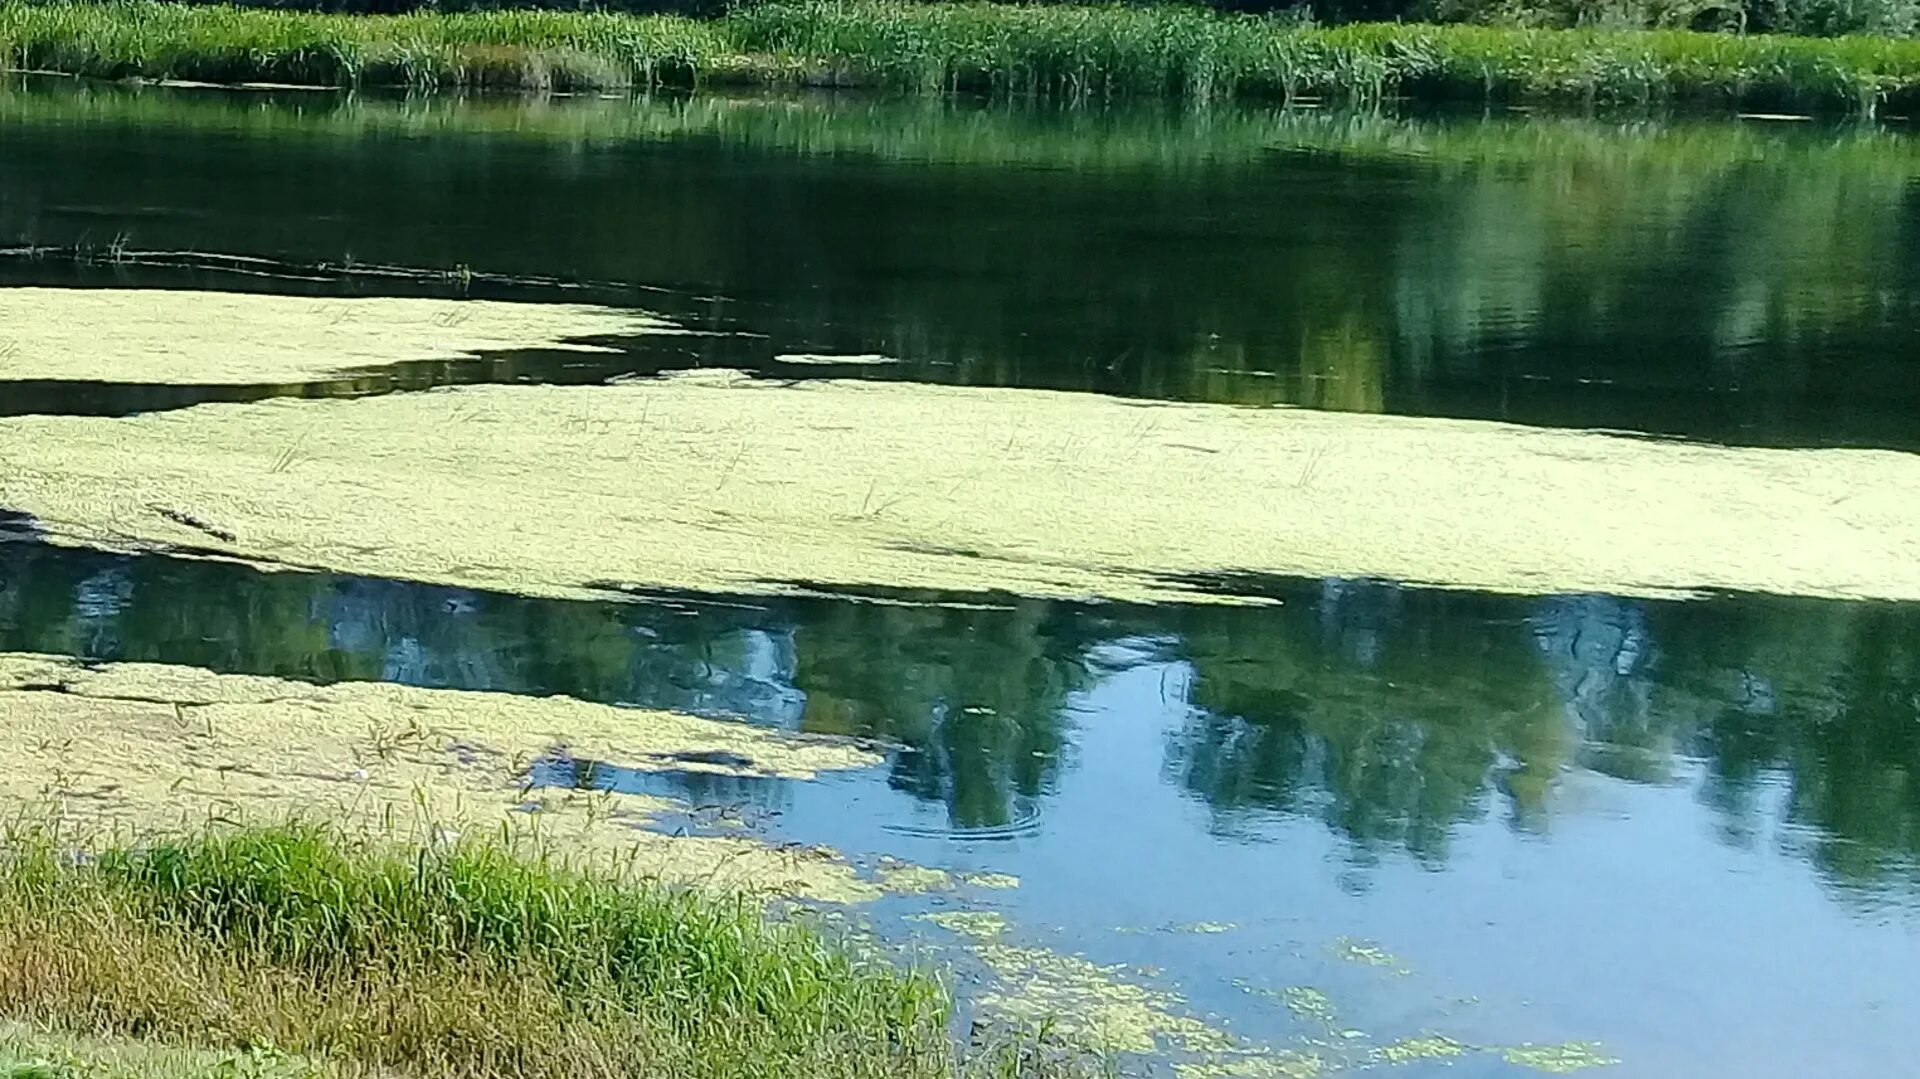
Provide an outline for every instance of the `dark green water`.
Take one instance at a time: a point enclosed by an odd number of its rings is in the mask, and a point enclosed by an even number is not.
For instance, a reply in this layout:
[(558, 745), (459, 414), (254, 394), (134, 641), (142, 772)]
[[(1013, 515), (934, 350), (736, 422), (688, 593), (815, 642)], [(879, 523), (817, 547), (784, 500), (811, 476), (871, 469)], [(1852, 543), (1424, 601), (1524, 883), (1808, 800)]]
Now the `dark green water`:
[[(144, 94), (59, 86), (0, 95), (0, 242), (246, 254), (304, 262), (359, 262), (614, 281), (627, 302), (765, 336), (767, 352), (881, 353), (907, 361), (897, 374), (948, 381), (1081, 388), (1144, 396), (1511, 419), (1525, 423), (1623, 428), (1745, 443), (1919, 446), (1920, 142), (1883, 130), (1632, 121), (1396, 120), (1272, 112), (1071, 114), (862, 101), (459, 104)], [(179, 280), (42, 264), (8, 267), (13, 280)], [(285, 287), (247, 276), (200, 275), (224, 287)]]
[[(1238, 1032), (1284, 1047), (1316, 1031), (1257, 990), (1316, 986), (1369, 1045), (1432, 1030), (1481, 1045), (1596, 1040), (1633, 1076), (1893, 1076), (1920, 1051), (1920, 608), (1748, 596), (1665, 603), (1600, 596), (1493, 597), (1359, 581), (1274, 581), (1277, 608), (1081, 605), (1001, 598), (973, 606), (681, 595), (592, 604), (42, 546), (2, 512), (0, 647), (320, 679), (379, 679), (684, 709), (795, 729), (884, 736), (902, 747), (876, 772), (809, 784), (636, 774), (560, 760), (539, 766), (540, 782), (654, 789), (744, 816), (763, 834), (1023, 880), (996, 900), (1023, 939), (1145, 969)], [(892, 355), (886, 377), (1085, 389), (1126, 395), (1505, 419), (1777, 446), (1920, 444), (1920, 144), (1897, 131), (1633, 120), (1409, 119), (1271, 113), (1063, 113), (869, 100), (417, 104), (60, 88), (0, 93), (0, 243), (48, 245), (64, 253), (0, 260), (5, 283), (478, 294), (633, 304), (724, 332), (693, 345), (629, 342), (617, 357), (522, 353), (315, 385), (238, 388), (0, 383), (0, 412), (130, 412), (271, 395), (399, 392), (451, 381), (576, 381), (710, 363), (796, 376), (777, 355), (821, 351)], [(114, 258), (107, 248), (448, 268), (595, 282), (584, 294), (524, 281), (307, 280)], [(1390, 1074), (1525, 1075), (1522, 1067), (1482, 1056), (1382, 1070)], [(1349, 960), (1361, 940), (1393, 954), (1387, 968)]]

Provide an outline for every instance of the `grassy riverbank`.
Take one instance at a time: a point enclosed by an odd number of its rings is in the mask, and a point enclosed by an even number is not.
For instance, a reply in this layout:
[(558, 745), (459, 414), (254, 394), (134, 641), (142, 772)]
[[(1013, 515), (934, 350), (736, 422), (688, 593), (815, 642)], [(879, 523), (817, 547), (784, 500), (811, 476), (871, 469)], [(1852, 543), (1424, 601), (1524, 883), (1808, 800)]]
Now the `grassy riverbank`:
[(97, 77), (330, 86), (485, 87), (562, 90), (715, 84), (815, 84), (877, 86), (918, 91), (977, 90), (1088, 98), (1157, 95), (1375, 100), (1396, 96), (1497, 101), (1682, 102), (1728, 107), (1862, 112), (1905, 107), (1920, 96), (1920, 40), (1864, 37), (1822, 39), (1661, 31), (1536, 30), (1397, 24), (1303, 27), (1182, 7), (1097, 7), (865, 2), (778, 2), (743, 8), (717, 19), (535, 11), (353, 16), (178, 6), (163, 3), (29, 4), (0, 3), (0, 47), (10, 67)]
[(756, 904), (645, 885), (612, 873), (573, 868), (494, 842), (392, 847), (313, 826), (282, 826), (195, 834), (74, 860), (65, 841), (41, 830), (10, 835), (0, 858), (0, 1058), (5, 1074), (54, 1076), (88, 1070), (132, 1075), (271, 1074), (563, 1077), (617, 1074), (724, 1079), (802, 1075), (864, 1077), (952, 1076), (946, 997), (932, 979), (860, 958), (797, 924), (768, 922)]

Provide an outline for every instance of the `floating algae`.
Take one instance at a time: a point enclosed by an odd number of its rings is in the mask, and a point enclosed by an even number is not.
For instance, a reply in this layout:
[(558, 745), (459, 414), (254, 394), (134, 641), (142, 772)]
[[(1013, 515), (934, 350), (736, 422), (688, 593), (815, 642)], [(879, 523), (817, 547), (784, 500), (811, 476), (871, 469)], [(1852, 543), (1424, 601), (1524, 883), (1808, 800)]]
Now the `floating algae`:
[(1425, 1060), (1448, 1059), (1465, 1055), (1474, 1051), (1472, 1046), (1443, 1035), (1425, 1035), (1404, 1039), (1379, 1047), (1373, 1051), (1372, 1059), (1384, 1065), (1397, 1066)]
[(1391, 970), (1396, 974), (1406, 975), (1411, 972), (1402, 965), (1399, 959), (1376, 943), (1349, 937), (1343, 937), (1335, 940), (1330, 946), (1336, 957), (1348, 962)]
[(1503, 1058), (1510, 1063), (1553, 1074), (1567, 1074), (1591, 1068), (1611, 1066), (1621, 1062), (1608, 1056), (1596, 1042), (1575, 1042), (1558, 1045), (1524, 1045), (1497, 1050)]
[[(1276, 991), (1238, 980), (1234, 984), (1243, 991), (1276, 1000), (1317, 1032), (1303, 1041), (1323, 1051), (1302, 1055), (1324, 1068), (1332, 1064), (1340, 1070), (1399, 1067), (1429, 1061), (1447, 1061), (1468, 1056), (1499, 1057), (1508, 1063), (1547, 1072), (1567, 1072), (1619, 1063), (1605, 1055), (1598, 1043), (1586, 1042), (1549, 1046), (1525, 1044), (1518, 1046), (1476, 1045), (1439, 1033), (1425, 1033), (1382, 1044), (1372, 1041), (1366, 1032), (1345, 1027), (1331, 997), (1317, 988), (1293, 985)], [(1256, 1071), (1219, 1070), (1192, 1074), (1223, 1077), (1264, 1074)], [(1227, 1055), (1226, 1064), (1235, 1067), (1248, 1063)]]
[(979, 996), (976, 1003), (983, 1013), (1022, 1027), (1047, 1026), (1075, 1044), (1100, 1053), (1148, 1054), (1166, 1046), (1185, 1053), (1219, 1054), (1249, 1051), (1230, 1035), (1179, 1011), (1184, 1003), (1178, 996), (1121, 979), (1124, 966), (1101, 966), (1081, 957), (1006, 943), (1003, 938), (1009, 923), (995, 911), (939, 911), (916, 917), (968, 939), (971, 952), (993, 973), (998, 985)]
[(1019, 888), (1020, 878), (1009, 874), (989, 872), (964, 876), (963, 881), (968, 885), (976, 888), (992, 890), (1009, 890)]
[(978, 1006), (992, 1014), (1027, 1025), (1051, 1023), (1060, 1031), (1101, 1052), (1149, 1054), (1164, 1046), (1188, 1053), (1220, 1053), (1240, 1048), (1230, 1035), (1180, 1011), (1184, 1003), (1177, 996), (1120, 979), (1121, 966), (1101, 966), (1082, 957), (991, 941), (978, 944), (975, 952), (1000, 981), (1000, 988), (981, 995)]
[(916, 893), (945, 890), (953, 887), (953, 878), (945, 871), (933, 868), (913, 865), (890, 860), (882, 865), (877, 875), (882, 885), (888, 892), (903, 893)]
[(997, 978), (998, 986), (976, 998), (981, 1011), (999, 1020), (1022, 1024), (1049, 1023), (1071, 1042), (1107, 1054), (1171, 1053), (1174, 1073), (1182, 1079), (1311, 1079), (1326, 1073), (1398, 1067), (1471, 1056), (1499, 1057), (1510, 1063), (1553, 1073), (1612, 1063), (1594, 1042), (1560, 1046), (1476, 1046), (1442, 1034), (1425, 1033), (1382, 1044), (1363, 1031), (1344, 1026), (1334, 1001), (1324, 991), (1304, 985), (1269, 990), (1241, 980), (1234, 983), (1241, 991), (1275, 999), (1311, 1029), (1290, 1048), (1256, 1045), (1181, 1012), (1186, 1004), (1179, 996), (1125, 980), (1123, 966), (1101, 966), (1081, 957), (1005, 943), (1008, 920), (994, 911), (954, 910), (915, 915), (912, 920), (934, 924), (968, 940), (971, 950)]
[(360, 683), (325, 686), (144, 664), (82, 665), (78, 660), (0, 653), (0, 750), (10, 762), (0, 773), (0, 797), (22, 806), (52, 800), (69, 817), (109, 828), (148, 828), (214, 818), (310, 816), (375, 827), (411, 824), (438, 832), (508, 827), (563, 841), (569, 851), (621, 857), (639, 873), (730, 890), (779, 893), (839, 903), (878, 898), (883, 887), (861, 880), (849, 863), (820, 849), (778, 849), (735, 837), (671, 837), (640, 829), (649, 817), (674, 806), (662, 799), (613, 793), (547, 793), (525, 787), (526, 765), (560, 742), (591, 747), (596, 759), (631, 761), (634, 768), (655, 767), (683, 751), (721, 746), (752, 764), (748, 770), (715, 770), (803, 778), (822, 770), (862, 767), (877, 760), (861, 749), (746, 726), (661, 712), (619, 709), (570, 700)]
[(991, 940), (1001, 935), (1006, 929), (1008, 924), (1004, 916), (996, 912), (957, 910), (936, 912), (915, 916), (915, 920), (924, 921), (941, 927), (958, 935), (978, 940)]
[(0, 379), (178, 384), (289, 384), (405, 361), (460, 359), (485, 351), (557, 346), (569, 339), (597, 335), (673, 332), (673, 325), (632, 312), (586, 305), (405, 298), (323, 298), (161, 290), (0, 288)]
[(1337, 1025), (1337, 1014), (1329, 996), (1322, 991), (1311, 987), (1295, 986), (1282, 990), (1279, 995), (1289, 1010), (1302, 1019), (1309, 1020), (1331, 1027)]
[(1252, 599), (1265, 575), (1376, 577), (1522, 593), (1589, 591), (1664, 596), (1717, 588), (1842, 597), (1920, 597), (1920, 456), (1878, 451), (1733, 449), (1478, 422), (1121, 401), (1088, 394), (847, 381), (784, 384), (707, 371), (604, 387), (489, 387), (365, 399), (213, 405), (123, 419), (24, 417), (0, 421), (0, 506), (34, 515), (53, 541), (128, 548), (157, 542), (262, 562), (546, 595), (600, 595), (625, 587), (759, 593), (826, 588), (918, 588), (1133, 600)]
[(1221, 1055), (1209, 1060), (1175, 1063), (1174, 1071), (1178, 1079), (1315, 1079), (1326, 1072), (1328, 1063), (1313, 1053), (1277, 1052)]
[(879, 354), (825, 354), (791, 353), (774, 356), (774, 363), (779, 364), (822, 366), (885, 366), (899, 363), (899, 359)]

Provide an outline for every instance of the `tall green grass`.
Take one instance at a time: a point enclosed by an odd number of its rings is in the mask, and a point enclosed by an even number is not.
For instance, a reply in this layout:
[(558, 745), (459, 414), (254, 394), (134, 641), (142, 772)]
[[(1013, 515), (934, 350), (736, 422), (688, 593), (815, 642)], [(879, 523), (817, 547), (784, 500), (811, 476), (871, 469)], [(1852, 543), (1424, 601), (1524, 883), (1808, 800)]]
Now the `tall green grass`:
[(1818, 39), (1654, 31), (1538, 30), (1404, 24), (1357, 24), (1334, 27), (1293, 26), (1259, 18), (1224, 16), (1185, 6), (1095, 7), (888, 3), (865, 0), (807, 0), (741, 8), (724, 23), (733, 44), (742, 51), (813, 58), (859, 70), (886, 84), (906, 88), (1028, 91), (1074, 97), (1178, 93), (1199, 98), (1242, 95), (1287, 99), (1308, 96), (1368, 101), (1397, 95), (1503, 101), (1682, 102), (1869, 111), (1891, 98), (1911, 98), (1920, 86), (1920, 41), (1862, 37)]
[(1500, 101), (1703, 103), (1714, 106), (1864, 112), (1920, 101), (1920, 40), (1867, 37), (1802, 38), (1665, 31), (1560, 30), (1395, 24), (1313, 27), (1176, 5), (1108, 6), (901, 3), (890, 0), (783, 0), (738, 8), (715, 20), (548, 11), (343, 16), (177, 5), (141, 0), (101, 4), (0, 1), (0, 53), (11, 67), (94, 76), (327, 85), (496, 86), (562, 90), (720, 82), (878, 85), (914, 91), (978, 90), (1084, 99), (1135, 96), (1326, 98), (1366, 102), (1397, 96)]
[(0, 5), (0, 47), (12, 68), (116, 79), (133, 77), (226, 83), (268, 82), (323, 86), (492, 87), (562, 91), (639, 85), (690, 84), (699, 72), (712, 68), (728, 48), (717, 26), (682, 18), (520, 10), (445, 15), (351, 16), (193, 6), (156, 2), (35, 4), (8, 0)]
[(933, 980), (855, 956), (799, 925), (771, 923), (750, 903), (637, 884), (612, 873), (585, 872), (494, 843), (468, 842), (451, 847), (386, 847), (306, 825), (204, 834), (75, 859), (45, 834), (16, 835), (0, 857), (0, 1020), (93, 1037), (142, 1038), (214, 1049), (261, 1047), (324, 1063), (335, 1073), (475, 1077), (651, 1076), (773, 1079), (798, 1075), (868, 1079), (952, 1075), (946, 999)]

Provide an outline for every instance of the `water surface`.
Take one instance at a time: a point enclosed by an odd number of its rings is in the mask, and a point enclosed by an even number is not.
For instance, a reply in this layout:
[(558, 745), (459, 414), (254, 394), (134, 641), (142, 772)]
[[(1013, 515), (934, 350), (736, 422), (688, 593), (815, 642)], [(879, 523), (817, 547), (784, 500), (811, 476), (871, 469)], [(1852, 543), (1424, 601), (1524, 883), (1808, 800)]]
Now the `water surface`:
[[(1635, 119), (1393, 118), (1271, 111), (1072, 111), (854, 98), (547, 102), (354, 100), (336, 96), (137, 91), (64, 84), (0, 93), (0, 243), (91, 248), (102, 267), (10, 259), (0, 280), (177, 283), (111, 264), (115, 251), (215, 252), (339, 266), (379, 264), (609, 283), (629, 301), (691, 321), (766, 335), (772, 352), (880, 353), (906, 362), (885, 376), (1088, 389), (1142, 396), (1505, 419), (1540, 424), (1607, 427), (1763, 445), (1919, 445), (1920, 143), (1893, 129)], [(286, 287), (249, 274), (224, 273), (220, 287)]]
[[(1, 506), (0, 647), (326, 680), (381, 680), (663, 707), (894, 744), (882, 768), (810, 784), (647, 773), (558, 756), (535, 767), (539, 783), (646, 790), (687, 799), (689, 828), (741, 822), (762, 835), (1022, 881), (979, 902), (1008, 914), (1015, 938), (1123, 965), (1247, 1037), (1280, 1047), (1347, 1038), (1357, 1050), (1432, 1031), (1488, 1047), (1598, 1040), (1631, 1076), (1892, 1076), (1920, 1053), (1920, 733), (1920, 608), (1737, 595), (1668, 603), (1595, 595), (1496, 597), (1352, 579), (1266, 581), (1272, 607), (1134, 606), (898, 593), (825, 599), (656, 594), (597, 604), (47, 545)], [(0, 383), (0, 412), (128, 413), (267, 397), (399, 392), (488, 381), (587, 383), (690, 366), (736, 366), (787, 379), (822, 373), (781, 356), (882, 354), (899, 362), (827, 373), (1082, 390), (1146, 397), (1509, 420), (1766, 446), (1920, 447), (1920, 144), (1900, 131), (1637, 118), (1389, 117), (1274, 112), (1052, 111), (1008, 105), (821, 99), (416, 102), (143, 91), (65, 84), (0, 92), (0, 243), (54, 249), (0, 258), (0, 282), (592, 300), (657, 310), (710, 336), (620, 343), (607, 355), (524, 353), (400, 367), (313, 385), (221, 388)], [(1487, 1056), (1411, 1063), (1393, 1074), (1528, 1074), (1521, 1065)], [(1289, 1009), (1272, 993), (1324, 991), (1338, 1022)], [(404, 278), (356, 271), (371, 264), (469, 272)], [(924, 913), (925, 897), (883, 903), (881, 915)], [(271, 260), (245, 269), (189, 251)]]

